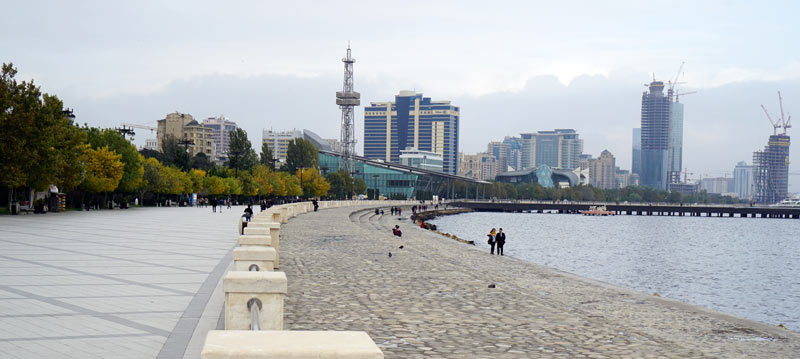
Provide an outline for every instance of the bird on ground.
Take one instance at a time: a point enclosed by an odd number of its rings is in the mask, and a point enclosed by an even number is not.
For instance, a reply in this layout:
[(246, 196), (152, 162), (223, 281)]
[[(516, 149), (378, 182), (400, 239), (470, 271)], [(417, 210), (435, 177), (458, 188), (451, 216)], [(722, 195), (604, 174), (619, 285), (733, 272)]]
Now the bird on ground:
[(390, 251), (388, 254), (389, 259), (390, 258), (392, 257), (392, 253)]
[(402, 249), (405, 247), (402, 245), (397, 248)]

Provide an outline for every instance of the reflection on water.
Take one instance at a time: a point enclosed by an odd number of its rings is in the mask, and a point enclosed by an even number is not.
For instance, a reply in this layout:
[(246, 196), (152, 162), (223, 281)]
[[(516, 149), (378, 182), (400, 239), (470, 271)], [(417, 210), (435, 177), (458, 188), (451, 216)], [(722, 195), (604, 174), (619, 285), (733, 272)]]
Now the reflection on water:
[(441, 217), (432, 221), (440, 231), (452, 233), (462, 238), (474, 240), (478, 246), (488, 248), (485, 235), (493, 227), (502, 227), (508, 235), (504, 254), (579, 275), (648, 293), (658, 292), (662, 296), (711, 308), (738, 316), (774, 325), (781, 324), (800, 332), (800, 221), (787, 219), (623, 216), (604, 217), (558, 214), (498, 213), (468, 213), (459, 215)]

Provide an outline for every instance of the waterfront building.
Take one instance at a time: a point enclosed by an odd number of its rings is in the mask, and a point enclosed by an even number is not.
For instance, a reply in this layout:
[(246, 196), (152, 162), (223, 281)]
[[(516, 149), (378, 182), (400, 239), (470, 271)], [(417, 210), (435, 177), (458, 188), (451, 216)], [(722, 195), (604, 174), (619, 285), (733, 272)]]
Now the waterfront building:
[(743, 199), (751, 199), (753, 190), (753, 166), (749, 166), (746, 162), (742, 161), (737, 163), (733, 171), (734, 185), (732, 192), (736, 193), (738, 198)]
[(459, 152), (459, 170), (458, 175), (471, 178), (490, 181), (495, 179), (497, 166), (495, 157), (487, 153), (479, 153), (472, 155), (467, 155)]
[(785, 134), (779, 134), (771, 135), (768, 142), (763, 151), (756, 151), (753, 155), (753, 199), (756, 203), (767, 204), (771, 204), (776, 203), (788, 197), (788, 180), (790, 137)]
[(487, 149), (487, 153), (491, 155), (495, 158), (496, 162), (496, 173), (500, 173), (508, 171), (508, 162), (510, 155), (510, 147), (508, 144), (501, 142), (493, 141), (488, 143)]
[(400, 151), (409, 148), (437, 153), (443, 157), (443, 172), (456, 175), (458, 168), (458, 151), (460, 108), (449, 101), (434, 101), (420, 93), (412, 91), (401, 91), (392, 102), (372, 102), (364, 110), (364, 157), (387, 162), (399, 163)]
[(266, 129), (262, 131), (262, 143), (265, 143), (272, 152), (277, 165), (285, 162), (287, 157), (288, 144), (295, 139), (304, 137), (302, 132), (296, 129), (289, 131), (278, 132), (271, 129), (267, 130)]
[(497, 174), (495, 178), (496, 182), (513, 183), (537, 183), (543, 187), (548, 188), (565, 188), (575, 186), (581, 184), (581, 180), (578, 175), (571, 170), (565, 169), (552, 168), (546, 164), (542, 164), (536, 168), (531, 168), (522, 170), (506, 172)]
[(666, 191), (668, 180), (667, 174), (670, 167), (669, 159), (670, 107), (670, 100), (664, 93), (664, 83), (660, 81), (652, 81), (649, 86), (649, 92), (644, 92), (642, 96), (641, 119), (641, 179), (642, 185)]
[(590, 183), (594, 186), (599, 188), (608, 189), (616, 188), (615, 187), (616, 166), (614, 157), (608, 150), (604, 150), (598, 158), (589, 160), (589, 176), (591, 180)]
[(213, 140), (213, 130), (205, 127), (197, 122), (190, 114), (184, 114), (177, 112), (168, 114), (165, 118), (157, 121), (157, 128), (158, 150), (163, 152), (163, 141), (168, 136), (173, 136), (179, 141), (186, 141), (184, 142), (192, 156), (203, 153), (212, 160), (216, 155), (215, 150), (216, 146)]
[(638, 185), (638, 175), (627, 170), (623, 170), (617, 167), (615, 173), (615, 182), (614, 186), (619, 189), (624, 188), (630, 186), (634, 186)]
[(642, 153), (641, 140), (641, 128), (633, 128), (632, 147), (632, 156), (631, 173), (637, 174), (641, 174), (641, 157)]
[(521, 166), (523, 169), (534, 168), (542, 165), (546, 165), (552, 168), (570, 169), (571, 170), (579, 167), (579, 162), (583, 149), (583, 141), (574, 129), (556, 129), (552, 131), (539, 131), (535, 133), (521, 133), (522, 151), (521, 158), (522, 162)]
[(221, 115), (218, 117), (210, 117), (202, 121), (203, 126), (213, 130), (212, 137), (216, 147), (215, 156), (211, 159), (218, 164), (222, 164), (227, 161), (230, 144), (230, 133), (236, 130), (238, 127), (236, 123), (225, 118), (225, 117)]
[(417, 150), (412, 148), (400, 151), (400, 163), (407, 166), (425, 169), (433, 171), (442, 172), (443, 170), (443, 161), (442, 156), (435, 152)]
[[(456, 182), (465, 184), (464, 189), (472, 196), (485, 193), (484, 186), (491, 183), (477, 179), (449, 174), (438, 171), (433, 171), (423, 168), (412, 167), (397, 163), (388, 163), (384, 161), (374, 160), (359, 156), (352, 156), (353, 169), (350, 175), (365, 182), (369, 193), (376, 193), (380, 196), (392, 199), (421, 199), (430, 200), (433, 194), (445, 199), (456, 198), (466, 198), (466, 192), (455, 192)], [(323, 176), (343, 168), (342, 154), (330, 151), (319, 149), (319, 165), (320, 171)]]

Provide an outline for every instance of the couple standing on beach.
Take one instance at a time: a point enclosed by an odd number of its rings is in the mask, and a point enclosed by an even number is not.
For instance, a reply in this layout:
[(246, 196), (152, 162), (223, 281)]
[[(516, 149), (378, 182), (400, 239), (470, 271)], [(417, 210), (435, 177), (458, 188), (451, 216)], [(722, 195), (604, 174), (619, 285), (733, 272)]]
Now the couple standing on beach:
[(488, 243), (490, 246), (490, 253), (495, 255), (495, 244), (497, 247), (497, 254), (503, 256), (503, 248), (506, 240), (506, 236), (501, 227), (498, 232), (493, 227), (488, 235)]

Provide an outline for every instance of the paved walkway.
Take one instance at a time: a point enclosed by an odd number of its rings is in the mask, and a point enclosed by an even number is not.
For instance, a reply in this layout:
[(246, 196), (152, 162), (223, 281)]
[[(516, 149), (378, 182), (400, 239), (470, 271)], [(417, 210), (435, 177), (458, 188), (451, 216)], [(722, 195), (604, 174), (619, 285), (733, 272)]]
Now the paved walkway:
[[(223, 294), (211, 295), (231, 261), (230, 252), (237, 239), (235, 228), (242, 209), (235, 207), (222, 213), (211, 213), (211, 208), (154, 208), (0, 217), (0, 358), (179, 358), (185, 353), (190, 357), (197, 357), (206, 331), (217, 326)], [(196, 328), (200, 335), (191, 340)]]
[[(305, 214), (284, 225), (281, 232), (281, 266), (288, 276), (289, 290), (286, 300), (286, 330), (365, 330), (385, 352), (387, 358), (506, 358), (551, 357), (574, 358), (720, 357), (797, 358), (800, 354), (800, 335), (794, 332), (741, 319), (682, 303), (622, 289), (507, 257), (492, 256), (475, 248), (412, 226), (409, 222), (390, 215), (376, 216), (370, 211), (352, 213), (355, 209), (343, 208)], [(389, 229), (399, 223), (404, 234), (402, 240), (392, 236)]]

